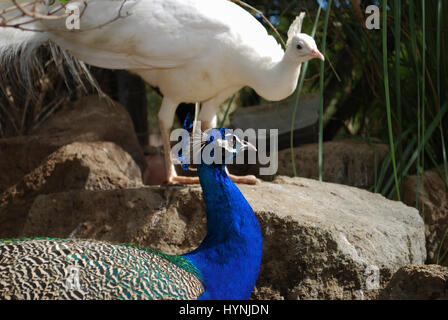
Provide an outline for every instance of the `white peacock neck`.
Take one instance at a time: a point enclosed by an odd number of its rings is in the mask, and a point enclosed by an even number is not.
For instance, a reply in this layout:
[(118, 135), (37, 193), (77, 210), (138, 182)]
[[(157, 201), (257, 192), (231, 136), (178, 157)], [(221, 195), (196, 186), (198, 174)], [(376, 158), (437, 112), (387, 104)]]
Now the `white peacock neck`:
[(305, 56), (301, 59), (287, 50), (284, 54), (282, 59), (278, 61), (267, 63), (263, 61), (252, 64), (249, 71), (251, 76), (249, 86), (253, 88), (257, 93), (265, 99), (271, 101), (277, 101), (282, 100), (290, 96), (296, 89), (301, 69), (302, 63), (308, 60)]

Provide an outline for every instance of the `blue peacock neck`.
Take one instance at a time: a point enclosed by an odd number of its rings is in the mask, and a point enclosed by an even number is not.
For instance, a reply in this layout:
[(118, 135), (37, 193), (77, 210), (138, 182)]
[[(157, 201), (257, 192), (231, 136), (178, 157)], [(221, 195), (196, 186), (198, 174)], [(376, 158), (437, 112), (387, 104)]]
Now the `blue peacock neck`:
[(207, 224), (207, 235), (199, 247), (191, 253), (185, 255), (201, 272), (205, 287), (205, 293), (199, 299), (249, 299), (258, 277), (261, 262), (262, 250), (262, 238), (260, 228), (256, 217), (252, 209), (240, 191), (227, 175), (224, 166), (199, 164), (198, 173), (206, 206)]

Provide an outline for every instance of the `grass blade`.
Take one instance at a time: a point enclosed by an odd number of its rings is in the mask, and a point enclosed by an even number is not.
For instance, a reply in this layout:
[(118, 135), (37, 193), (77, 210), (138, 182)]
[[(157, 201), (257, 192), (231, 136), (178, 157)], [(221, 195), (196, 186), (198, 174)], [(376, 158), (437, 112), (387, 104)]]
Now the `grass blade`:
[[(391, 157), (392, 151), (390, 150), (385, 157), (382, 162), (381, 168), (377, 182), (375, 186), (374, 192), (376, 193), (381, 192), (384, 196), (386, 193), (386, 188), (383, 188), (380, 192), (380, 187), (381, 187), (388, 171), (391, 164), (392, 156)], [(398, 145), (403, 144), (403, 140), (404, 142), (412, 132), (414, 130), (410, 128), (405, 131), (402, 135), (397, 138), (396, 145)], [(403, 158), (406, 158), (406, 155), (411, 152), (412, 148), (415, 147), (411, 144), (413, 143), (412, 141), (409, 143), (407, 143), (407, 149), (402, 155)]]
[[(437, 11), (437, 35), (436, 54), (437, 84), (437, 93), (438, 97), (437, 102), (438, 106), (438, 110), (440, 110), (440, 106), (442, 97), (441, 86), (441, 33), (442, 11), (442, 0), (438, 0)], [(443, 121), (441, 120), (439, 128), (440, 128), (441, 138), (442, 151), (442, 155), (444, 166), (445, 172), (445, 183), (448, 187), (448, 163), (443, 126)]]
[[(321, 60), (320, 79), (320, 102), (319, 127), (318, 162), (319, 181), (323, 181), (323, 136), (324, 106), (324, 80), (325, 62)], [(329, 0), (325, 17), (324, 29), (323, 31), (322, 46), (321, 50), (323, 55), (326, 56), (326, 45), (328, 25), (331, 8), (332, 0)]]
[[(423, 140), (421, 142), (422, 144), (420, 148), (421, 152), (421, 165), (418, 170), (421, 170), (421, 175), (420, 192), (417, 194), (424, 194), (424, 183), (425, 175), (424, 177), (425, 163), (425, 125), (426, 127), (425, 119), (425, 110), (426, 88), (426, 5), (425, 0), (422, 0), (422, 37), (423, 35), (422, 44), (422, 90), (421, 114), (422, 136)], [(424, 219), (424, 202), (421, 206), (421, 213)]]
[[(401, 101), (401, 46), (401, 0), (394, 0), (394, 11), (395, 43), (395, 88), (397, 116), (398, 130), (398, 135), (401, 135), (403, 128), (402, 106)], [(399, 145), (398, 152), (399, 158), (402, 153), (402, 145)]]
[[(293, 177), (297, 177), (296, 165), (295, 162), (294, 139), (295, 120), (298, 106), (300, 99), (301, 92), (303, 88), (304, 81), (308, 67), (309, 60), (303, 64), (301, 69), (299, 83), (296, 95), (295, 103), (293, 109), (291, 120), (290, 146), (291, 160), (293, 171)], [(311, 36), (314, 37), (317, 29), (317, 24), (319, 20), (320, 15), (322, 8), (320, 4), (315, 20)]]
[[(428, 127), (422, 140), (422, 143), (419, 144), (417, 149), (413, 154), (410, 159), (407, 165), (403, 171), (403, 178), (408, 173), (410, 169), (421, 153), (423, 147), (428, 141), (431, 137), (434, 132), (437, 128), (439, 123), (441, 120), (446, 114), (448, 110), (448, 101), (446, 101), (444, 105)], [(389, 195), (391, 197), (393, 196), (396, 190), (394, 188)], [(424, 191), (423, 188), (422, 191)]]
[(391, 110), (390, 92), (389, 79), (388, 65), (387, 40), (387, 0), (383, 0), (383, 24), (382, 28), (383, 46), (383, 56), (384, 78), (385, 94), (386, 98), (387, 118), (388, 123), (389, 139), (390, 146), (392, 153), (392, 161), (394, 173), (395, 182), (395, 186), (397, 193), (398, 200), (401, 200), (400, 191), (398, 181), (398, 176), (395, 151), (393, 131), (392, 123)]
[[(415, 64), (415, 68), (417, 83), (417, 131), (418, 141), (421, 141), (421, 116), (420, 118), (421, 110), (421, 97), (420, 78), (420, 74), (418, 62), (418, 56), (417, 35), (415, 17), (415, 11), (414, 0), (409, 0), (409, 19), (411, 38), (412, 55)], [(415, 203), (416, 208), (419, 208), (419, 200), (420, 178), (420, 157), (418, 157), (417, 162), (416, 191), (416, 205)]]

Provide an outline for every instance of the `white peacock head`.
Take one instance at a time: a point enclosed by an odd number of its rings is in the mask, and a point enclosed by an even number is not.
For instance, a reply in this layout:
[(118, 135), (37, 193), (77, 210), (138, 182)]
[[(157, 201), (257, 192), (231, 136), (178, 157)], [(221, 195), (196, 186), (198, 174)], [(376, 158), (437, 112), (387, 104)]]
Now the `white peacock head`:
[(305, 18), (305, 13), (301, 13), (294, 21), (291, 25), (288, 32), (287, 53), (292, 59), (296, 59), (303, 62), (316, 58), (324, 61), (325, 59), (318, 49), (315, 40), (310, 36), (301, 32), (304, 16)]

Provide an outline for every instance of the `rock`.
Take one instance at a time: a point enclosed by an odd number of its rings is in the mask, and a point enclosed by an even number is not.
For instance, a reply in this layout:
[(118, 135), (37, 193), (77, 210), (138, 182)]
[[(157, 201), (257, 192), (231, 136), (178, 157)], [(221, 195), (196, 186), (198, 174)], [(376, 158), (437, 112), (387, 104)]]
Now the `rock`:
[(119, 243), (127, 243), (150, 248), (163, 252), (173, 254), (179, 254), (184, 253), (199, 245), (206, 233), (206, 222), (204, 205), (200, 196), (200, 187), (187, 188), (173, 186), (171, 187), (149, 187), (137, 189), (116, 190), (95, 192), (83, 191), (77, 191), (38, 196), (32, 206), (21, 236), (73, 237), (103, 240)]
[(43, 194), (56, 193), (61, 191), (80, 190), (107, 190), (143, 187), (141, 173), (139, 168), (129, 154), (115, 144), (110, 142), (76, 142), (62, 147), (52, 154), (38, 167), (24, 177), (21, 182), (8, 189), (8, 193), (21, 194), (25, 195), (35, 191), (38, 194)]
[(130, 117), (123, 107), (110, 101), (94, 96), (87, 96), (70, 105), (65, 109), (51, 117), (43, 126), (30, 133), (31, 135), (5, 139), (0, 139), (0, 171), (9, 173), (0, 175), (0, 193), (20, 181), (26, 175), (42, 164), (45, 158), (63, 146), (76, 142), (91, 142), (102, 141), (113, 142), (130, 154), (143, 172), (146, 165), (143, 152), (140, 147)]
[[(448, 189), (436, 169), (425, 172), (424, 179), (424, 192), (425, 196), (423, 197), (420, 192), (419, 207), (424, 201), (424, 212), (422, 209), (420, 214), (424, 215), (427, 253), (427, 263), (438, 263), (439, 250), (444, 235), (448, 230)], [(402, 189), (403, 202), (410, 206), (416, 207), (417, 176), (411, 176), (406, 178), (403, 184)], [(440, 251), (441, 255), (448, 250), (448, 236), (444, 242)], [(448, 257), (446, 256), (444, 260), (439, 262), (448, 267)], [(442, 166), (442, 172), (444, 171)]]
[[(264, 260), (258, 285), (262, 287), (266, 285), (278, 290), (286, 299), (353, 299), (376, 298), (378, 290), (368, 290), (382, 287), (394, 272), (409, 261), (416, 263), (423, 263), (426, 256), (424, 244), (423, 223), (417, 211), (398, 202), (390, 201), (379, 195), (370, 193), (359, 189), (298, 178), (297, 179), (281, 177), (266, 190), (256, 191), (254, 187), (252, 195), (254, 209), (260, 213), (259, 218), (265, 234)], [(377, 273), (379, 277), (379, 283), (371, 283)], [(243, 192), (248, 187), (242, 187)]]
[[(389, 150), (389, 146), (382, 144), (376, 144), (370, 145), (366, 142), (355, 140), (343, 140), (339, 141), (325, 142), (323, 145), (323, 181), (364, 188), (374, 185), (375, 181), (375, 170), (384, 158)], [(295, 148), (295, 158), (297, 173), (299, 177), (314, 179), (318, 179), (318, 144), (309, 144)], [(279, 163), (278, 175), (293, 176), (290, 148), (279, 152), (278, 164)]]
[(286, 300), (283, 296), (282, 297), (278, 291), (279, 290), (275, 290), (270, 287), (257, 287), (257, 285), (254, 289), (253, 294), (252, 292), (251, 300)]
[[(278, 130), (278, 149), (281, 150), (290, 147), (291, 117), (295, 103), (295, 98), (280, 102), (276, 102), (265, 105), (254, 106), (245, 108), (239, 108), (230, 115), (230, 119), (231, 127), (238, 128), (243, 130), (252, 129), (256, 130), (269, 128)], [(294, 128), (294, 147), (306, 143), (316, 142), (318, 137), (318, 127), (317, 123), (319, 118), (319, 95), (315, 94), (302, 94), (296, 112)], [(264, 142), (269, 147), (269, 140)]]
[(145, 171), (143, 175), (144, 185), (160, 185), (165, 183), (167, 179), (164, 156), (162, 152), (155, 152), (145, 156), (147, 162), (147, 166)]
[[(370, 144), (357, 140), (343, 140), (339, 141), (325, 142), (323, 148), (323, 181), (347, 185), (362, 188), (367, 188), (375, 185), (375, 171), (379, 166), (389, 150), (389, 146), (382, 144)], [(294, 149), (296, 166), (298, 176), (311, 179), (318, 179), (318, 144), (307, 144)], [(230, 165), (229, 168), (231, 173), (238, 175), (255, 175), (259, 178), (265, 181), (272, 181), (276, 176), (260, 176), (260, 164)], [(294, 173), (292, 168), (290, 148), (278, 152), (278, 168), (277, 175), (289, 176), (292, 177)]]
[(448, 268), (438, 265), (409, 265), (401, 268), (395, 273), (387, 286), (382, 292), (380, 298), (388, 300), (448, 300)]
[(140, 169), (128, 153), (113, 143), (107, 142), (80, 142), (64, 146), (52, 154), (38, 167), (28, 174), (18, 183), (0, 194), (0, 221), (3, 231), (2, 237), (13, 237), (17, 236), (32, 203), (37, 195), (56, 193), (71, 190), (106, 190), (143, 187)]
[[(264, 238), (263, 260), (257, 287), (253, 295), (253, 299), (370, 299), (378, 297), (379, 290), (385, 286), (394, 272), (404, 265), (423, 263), (426, 258), (423, 221), (416, 210), (401, 203), (388, 200), (379, 195), (355, 188), (300, 178), (280, 177), (273, 183), (263, 182), (255, 186), (239, 185), (241, 190), (251, 204), (258, 217)], [(167, 253), (180, 254), (197, 247), (205, 235), (205, 215), (200, 186), (173, 186), (169, 187), (151, 187), (129, 190), (95, 191), (76, 191), (38, 196), (32, 205), (21, 236), (38, 236), (91, 238), (121, 243), (128, 243), (151, 248)]]

